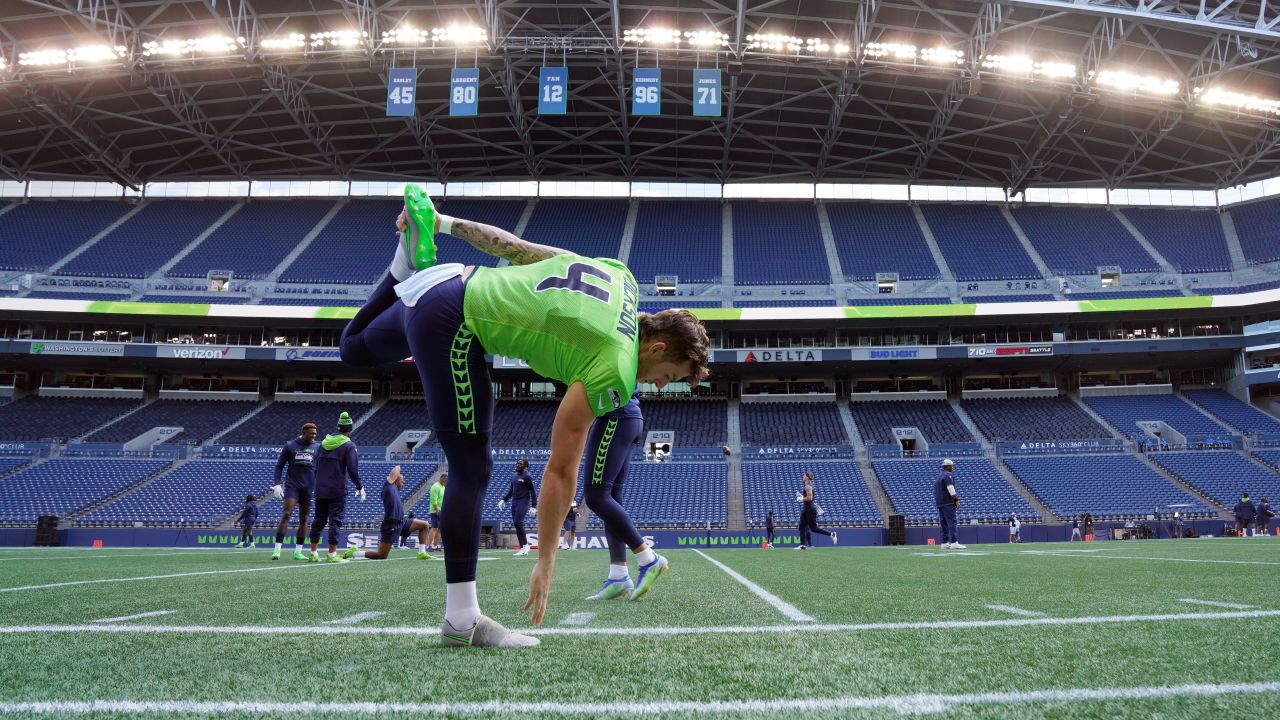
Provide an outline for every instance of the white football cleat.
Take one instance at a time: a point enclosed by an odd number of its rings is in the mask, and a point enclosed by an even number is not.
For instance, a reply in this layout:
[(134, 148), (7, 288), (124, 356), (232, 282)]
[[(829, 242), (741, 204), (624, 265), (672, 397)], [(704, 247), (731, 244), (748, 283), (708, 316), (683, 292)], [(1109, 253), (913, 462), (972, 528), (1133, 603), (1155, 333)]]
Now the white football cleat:
[(518, 551), (514, 553), (514, 557), (521, 557), (529, 555), (529, 546), (522, 546)]
[(951, 544), (952, 549), (961, 549), (959, 550), (967, 549), (967, 547), (963, 545), (958, 542), (955, 542)]

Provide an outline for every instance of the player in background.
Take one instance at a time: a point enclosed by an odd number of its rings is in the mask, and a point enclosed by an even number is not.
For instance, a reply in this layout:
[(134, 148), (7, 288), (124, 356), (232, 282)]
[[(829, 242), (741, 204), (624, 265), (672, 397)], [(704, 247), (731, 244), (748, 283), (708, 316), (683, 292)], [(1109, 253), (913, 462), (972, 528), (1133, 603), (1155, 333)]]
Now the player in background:
[(343, 411), (338, 422), (338, 433), (326, 435), (316, 456), (316, 514), (310, 535), (311, 554), (308, 562), (320, 562), (318, 544), (322, 532), (328, 527), (328, 551), (324, 562), (344, 562), (338, 555), (338, 540), (344, 517), (347, 492), (347, 479), (356, 487), (358, 499), (362, 502), (367, 498), (358, 471), (358, 453), (356, 445), (350, 439), (354, 423), (348, 413)]
[[(288, 522), (296, 505), (299, 514), (294, 560), (307, 560), (304, 551), (308, 528), (308, 521), (315, 485), (314, 455), (317, 449), (316, 439), (318, 430), (315, 423), (307, 422), (302, 425), (300, 436), (286, 443), (282, 449), (276, 464), (273, 496), (284, 501), (283, 511), (278, 525), (271, 560), (279, 560)], [(283, 483), (281, 477), (287, 466), (287, 474)]]
[(441, 536), (440, 529), (440, 514), (442, 510), (445, 496), (448, 477), (448, 472), (442, 473), (437, 482), (432, 485), (429, 491), (429, 504), (430, 512), (429, 517), (430, 531), (428, 535), (428, 551), (440, 549)]
[(796, 501), (802, 503), (802, 509), (798, 526), (800, 534), (800, 545), (795, 549), (805, 549), (812, 546), (812, 533), (815, 532), (830, 537), (833, 545), (837, 543), (837, 533), (822, 528), (817, 525), (818, 510), (815, 500), (813, 484), (814, 478), (812, 472), (806, 472), (803, 477), (804, 483), (803, 489), (797, 492)]
[(238, 516), (237, 521), (242, 527), (242, 536), (240, 542), (234, 547), (241, 548), (247, 546), (253, 547), (253, 528), (258, 518), (259, 510), (256, 499), (253, 495), (246, 495), (245, 501)]
[[(568, 386), (552, 425), (550, 454), (539, 497), (539, 535), (553, 538), (575, 494), (579, 464), (593, 419), (625, 404), (639, 381), (661, 386), (678, 379), (700, 380), (707, 372), (709, 339), (702, 324), (689, 312), (668, 310), (654, 315), (638, 314), (638, 286), (628, 269), (617, 260), (584, 258), (561, 249), (529, 243), (499, 228), (440, 215), (420, 188), (409, 184), (405, 190), (406, 208), (396, 223), (400, 235), (388, 274), (343, 331), (340, 342), (342, 360), (356, 366), (390, 365), (412, 354), (426, 393), (427, 415), (446, 455), (451, 474), (448, 512), (441, 514), (441, 532), (445, 549), (446, 598), (441, 637), (445, 645), (514, 647), (538, 645), (537, 638), (512, 632), (481, 613), (476, 586), (482, 502), (491, 471), (492, 387), (485, 353), (521, 357), (540, 375)], [(435, 233), (455, 235), (481, 251), (512, 262), (499, 269), (436, 263)], [(536, 625), (544, 618), (558, 548), (544, 542), (532, 574), (526, 605)]]
[(563, 534), (560, 538), (559, 545), (559, 549), (570, 550), (574, 550), (574, 543), (576, 539), (576, 524), (579, 513), (578, 501), (572, 501), (569, 509), (563, 524)]
[(1266, 537), (1269, 533), (1269, 526), (1270, 518), (1274, 517), (1275, 513), (1271, 510), (1269, 498), (1263, 497), (1258, 504), (1255, 515), (1256, 533)]
[(528, 461), (521, 457), (516, 464), (507, 494), (498, 503), (498, 509), (503, 509), (508, 501), (511, 501), (511, 515), (520, 548), (514, 556), (528, 556), (530, 551), (525, 525), (525, 516), (535, 516), (537, 511), (537, 490), (533, 476), (528, 471)]
[(773, 510), (769, 510), (766, 515), (765, 522), (765, 527), (767, 539), (766, 542), (766, 546), (769, 550), (773, 548), (773, 542), (775, 538), (776, 525), (775, 524), (775, 513)]
[(401, 493), (405, 482), (400, 466), (396, 465), (391, 469), (384, 484), (381, 494), (384, 510), (384, 516), (380, 526), (379, 548), (374, 551), (363, 551), (353, 547), (348, 548), (342, 555), (342, 559), (351, 559), (382, 560), (387, 558), (397, 539), (405, 529), (419, 532), (419, 542), (418, 559), (434, 559), (426, 550), (427, 523), (421, 520), (404, 517), (403, 505)]
[(1071, 524), (1072, 532), (1069, 542), (1078, 540), (1082, 540), (1080, 530), (1080, 520), (1078, 514), (1077, 516), (1073, 516)]
[(942, 470), (934, 484), (934, 499), (939, 511), (942, 538), (940, 547), (947, 549), (967, 549), (958, 542), (957, 531), (957, 513), (960, 503), (955, 487), (954, 472), (954, 462), (950, 459), (944, 459)]
[[(634, 394), (624, 407), (609, 413), (594, 422), (588, 437), (587, 454), (588, 470), (584, 478), (583, 503), (603, 521), (609, 552), (609, 572), (598, 591), (587, 600), (608, 600), (627, 595), (633, 600), (643, 597), (668, 567), (666, 559), (656, 554), (640, 535), (622, 504), (624, 487), (634, 450), (641, 442), (643, 435), (643, 417), (638, 395)], [(626, 553), (628, 547), (636, 555), (639, 581), (633, 582), (628, 572)]]

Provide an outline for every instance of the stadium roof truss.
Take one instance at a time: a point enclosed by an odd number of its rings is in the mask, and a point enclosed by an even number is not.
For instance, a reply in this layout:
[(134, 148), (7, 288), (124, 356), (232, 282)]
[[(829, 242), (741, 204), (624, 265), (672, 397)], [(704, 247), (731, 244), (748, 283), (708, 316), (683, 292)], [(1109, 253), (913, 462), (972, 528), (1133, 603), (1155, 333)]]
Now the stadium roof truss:
[[(1028, 186), (1069, 186), (1219, 188), (1277, 175), (1280, 113), (1204, 104), (1199, 92), (1216, 87), (1254, 96), (1280, 97), (1280, 6), (1241, 1), (1125, 0), (751, 0), (558, 0), (11, 0), (0, 6), (0, 175), (6, 179), (107, 179), (133, 187), (152, 180), (301, 178), (462, 180), (553, 179), (852, 182), (988, 185), (1020, 190)], [(383, 33), (408, 23), (416, 27), (459, 25), (481, 27), (486, 38), (469, 46), (433, 45), (408, 48), (387, 42)], [(568, 114), (548, 117), (537, 113), (538, 68), (563, 64), (571, 68)], [(645, 27), (723, 33), (720, 46), (661, 48), (627, 42), (625, 31)], [(662, 116), (632, 116), (629, 87), (633, 68), (656, 66), (663, 68)], [(694, 67), (722, 69), (724, 94), (720, 118), (692, 117), (691, 72)], [(385, 116), (388, 68), (419, 68), (417, 117)], [(145, 44), (211, 35), (245, 39), (220, 55), (164, 57), (143, 52)], [(107, 63), (24, 65), (21, 53), (87, 44), (120, 49)], [(473, 117), (449, 117), (450, 68), (480, 68), (479, 112)], [(987, 62), (992, 55), (1027, 56), (1076, 68), (1072, 75), (1042, 80), (1002, 73)], [(263, 39), (356, 29), (359, 41), (342, 48), (279, 51), (263, 48)], [(1115, 70), (1166, 77), (1178, 90), (1163, 96), (1105, 87), (1100, 74)], [(753, 50), (750, 37), (763, 33), (821, 40), (850, 49), (848, 53)], [(895, 60), (867, 52), (873, 43), (899, 43), (960, 53), (952, 64)]]

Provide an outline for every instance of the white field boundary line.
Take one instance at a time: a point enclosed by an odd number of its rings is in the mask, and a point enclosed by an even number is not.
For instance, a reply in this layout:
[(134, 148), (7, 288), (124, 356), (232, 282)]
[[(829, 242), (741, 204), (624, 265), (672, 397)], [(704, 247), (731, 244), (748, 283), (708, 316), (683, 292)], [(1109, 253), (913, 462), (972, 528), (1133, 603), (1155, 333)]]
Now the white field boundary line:
[(1121, 556), (1097, 554), (1091, 554), (1087, 555), (1055, 551), (1023, 550), (1021, 554), (1062, 557), (1071, 557), (1083, 559), (1109, 559), (1189, 563), (1204, 564), (1260, 565), (1269, 566), (1280, 566), (1280, 562), (1243, 560), (1203, 559), (1144, 556)]
[(133, 557), (155, 557), (185, 555), (191, 555), (191, 553), (183, 552), (165, 552), (161, 553), (112, 554), (108, 555), (86, 555), (66, 556), (44, 557), (37, 556), (19, 557), (0, 557), (0, 562), (13, 561), (47, 561), (81, 559), (111, 559)]
[(1006, 605), (998, 604), (989, 604), (985, 606), (990, 609), (1024, 617), (1045, 617), (1046, 613), (1032, 610), (1028, 610)]
[[(1175, 613), (1154, 615), (1017, 618), (977, 620), (914, 621), (855, 624), (807, 624), (752, 626), (642, 627), (549, 627), (518, 629), (521, 633), (540, 636), (723, 635), (759, 634), (887, 632), (921, 630), (962, 630), (986, 628), (1018, 628), (1022, 627), (1116, 625), (1139, 623), (1188, 622), (1280, 617), (1280, 610)], [(30, 625), (0, 626), (0, 635), (77, 633), (92, 634), (273, 635), (289, 635), (439, 636), (437, 627), (285, 626), (233, 626), (110, 624), (69, 624), (65, 625)]]
[(145, 581), (187, 577), (258, 572), (264, 572), (306, 568), (314, 566), (333, 566), (334, 564), (321, 563), (317, 564), (310, 563), (304, 564), (283, 565), (255, 568), (203, 571), (120, 578), (108, 578), (85, 580), (68, 581), (56, 583), (0, 588), (0, 593), (6, 593), (67, 587), (73, 586)]
[(355, 624), (365, 620), (384, 616), (388, 613), (380, 611), (368, 611), (333, 620), (326, 621), (322, 624), (329, 625), (338, 625), (342, 626)]
[(598, 716), (607, 715), (664, 716), (674, 714), (712, 715), (741, 714), (765, 715), (769, 713), (793, 711), (891, 710), (903, 715), (944, 712), (960, 706), (978, 705), (1015, 706), (1040, 703), (1089, 702), (1128, 700), (1158, 700), (1280, 693), (1280, 682), (1261, 682), (1100, 688), (1069, 688), (1003, 692), (722, 701), (649, 701), (641, 703), (591, 703), (577, 704), (553, 701), (530, 702), (494, 701), (439, 703), (360, 702), (346, 703), (224, 701), (132, 701), (106, 700), (88, 701), (0, 702), (0, 714), (30, 715), (41, 714), (70, 714), (87, 715), (108, 713), (191, 714), (205, 716), (228, 714), (268, 714), (379, 715), (393, 713), (436, 715), (503, 715)]
[(733, 579), (744, 586), (751, 592), (772, 606), (786, 617), (795, 622), (814, 622), (814, 618), (804, 613), (794, 606), (784, 601), (732, 569), (728, 566), (714, 559), (700, 550), (695, 550), (694, 552), (723, 571)]
[(1196, 605), (1201, 605), (1237, 609), (1252, 609), (1258, 607), (1253, 605), (1241, 604), (1226, 602), (1186, 598), (1182, 598), (1179, 602)]
[(97, 624), (112, 624), (131, 620), (168, 615), (176, 613), (178, 611), (170, 610), (159, 610), (118, 617), (100, 619), (91, 621)]

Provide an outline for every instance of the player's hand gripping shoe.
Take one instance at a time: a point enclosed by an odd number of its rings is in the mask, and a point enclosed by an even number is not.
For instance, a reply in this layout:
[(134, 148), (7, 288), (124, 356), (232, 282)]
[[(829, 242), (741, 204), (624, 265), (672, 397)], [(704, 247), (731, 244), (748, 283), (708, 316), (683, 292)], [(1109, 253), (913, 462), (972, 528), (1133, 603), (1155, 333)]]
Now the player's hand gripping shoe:
[(586, 600), (592, 601), (597, 600), (610, 600), (630, 594), (635, 588), (633, 581), (628, 576), (623, 578), (605, 580), (596, 594), (587, 597)]
[(404, 234), (405, 256), (415, 272), (434, 266), (436, 262), (436, 249), (434, 238), (436, 227), (436, 211), (430, 198), (422, 188), (411, 183), (405, 185), (404, 196), (408, 224)]
[(630, 596), (630, 600), (634, 601), (639, 599), (649, 592), (658, 577), (666, 573), (668, 568), (668, 562), (664, 557), (656, 555), (654, 561), (639, 567), (635, 587)]
[(506, 648), (539, 646), (540, 642), (538, 638), (515, 632), (486, 616), (481, 615), (474, 626), (468, 629), (455, 629), (447, 619), (443, 624), (441, 630), (441, 642), (443, 646), (462, 647), (489, 647)]

